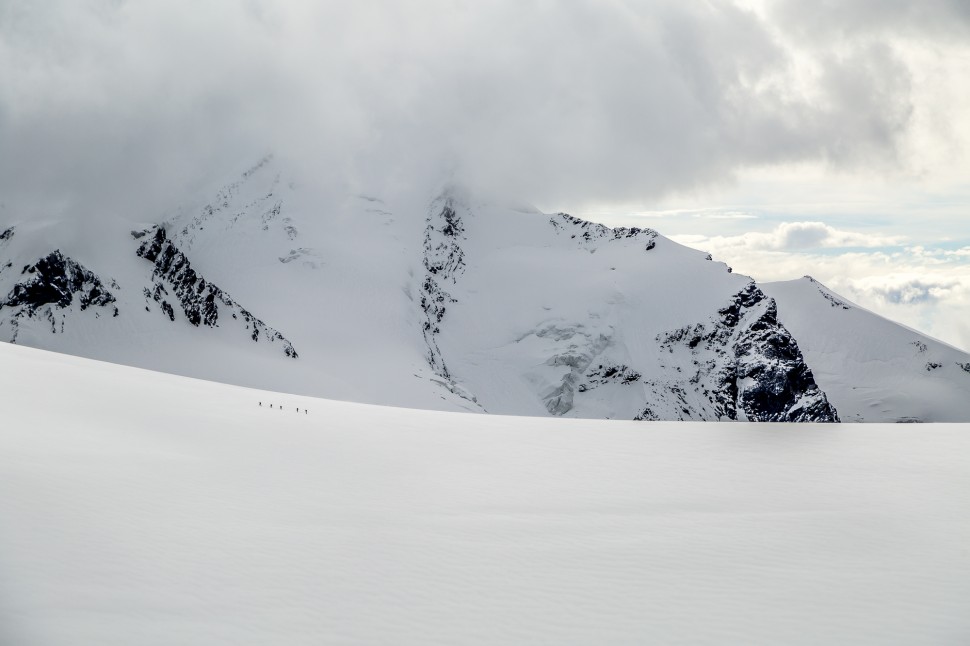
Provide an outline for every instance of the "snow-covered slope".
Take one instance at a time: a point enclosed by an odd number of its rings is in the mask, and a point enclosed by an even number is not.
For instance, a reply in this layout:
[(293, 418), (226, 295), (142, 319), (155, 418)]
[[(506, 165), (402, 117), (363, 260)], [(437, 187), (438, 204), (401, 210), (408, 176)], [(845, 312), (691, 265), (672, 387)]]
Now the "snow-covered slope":
[[(323, 196), (279, 162), (267, 157), (224, 185), (161, 216), (140, 213), (133, 221), (104, 219), (83, 229), (62, 220), (0, 223), (0, 338), (17, 343), (234, 384), (362, 402), (448, 410), (592, 418), (699, 420), (834, 421), (840, 416), (800, 351), (798, 339), (779, 319), (778, 306), (749, 279), (648, 229), (613, 229), (562, 214), (548, 214), (479, 197), (453, 186), (416, 194)], [(951, 408), (970, 420), (970, 401), (961, 395)]]
[(21, 646), (391, 644), (961, 644), (970, 639), (970, 465), (970, 429), (965, 425), (725, 425), (518, 418), (397, 409), (313, 399), (210, 383), (0, 343), (0, 573), (0, 643)]
[(902, 421), (949, 422), (966, 421), (970, 415), (970, 355), (877, 315), (841, 297), (810, 277), (797, 280), (763, 284), (762, 290), (777, 301), (780, 320), (795, 336), (819, 384), (839, 411), (843, 421)]
[(804, 364), (793, 339), (775, 319), (774, 305), (746, 277), (735, 275), (700, 252), (682, 247), (650, 230), (612, 229), (561, 214), (517, 213), (450, 192), (431, 204), (426, 232), (422, 302), (427, 313), (425, 336), (431, 361), (439, 375), (473, 394), (486, 411), (609, 418), (674, 419), (832, 420), (835, 416)]
[[(423, 215), (398, 222), (375, 200), (355, 197), (318, 206), (314, 193), (284, 179), (270, 158), (240, 173), (237, 179), (166, 214), (132, 214), (130, 218), (87, 220), (83, 229), (69, 219), (33, 219), (0, 224), (6, 236), (0, 244), (0, 339), (120, 363), (231, 383), (359, 401), (459, 410), (470, 405), (430, 381), (434, 375), (425, 359), (419, 321), (420, 312), (407, 292), (416, 279), (409, 273), (420, 260)], [(109, 304), (85, 306), (90, 283), (58, 279), (70, 269), (58, 269), (52, 278), (32, 267), (54, 253), (97, 278)], [(32, 282), (40, 282), (44, 288), (27, 289)]]

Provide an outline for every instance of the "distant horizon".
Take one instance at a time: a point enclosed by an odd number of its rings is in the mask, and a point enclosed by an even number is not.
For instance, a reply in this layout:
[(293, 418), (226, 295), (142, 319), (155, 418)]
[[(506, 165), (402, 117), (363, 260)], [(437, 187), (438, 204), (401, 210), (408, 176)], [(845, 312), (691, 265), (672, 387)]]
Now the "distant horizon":
[[(899, 207), (877, 199), (863, 211), (850, 202), (826, 206), (827, 210), (808, 203), (788, 204), (695, 202), (671, 200), (664, 204), (687, 204), (678, 208), (648, 209), (629, 205), (593, 207), (571, 211), (577, 216), (615, 226), (647, 226), (686, 246), (702, 250), (760, 282), (793, 280), (809, 274), (863, 307), (962, 349), (970, 349), (970, 304), (967, 289), (970, 284), (970, 227), (962, 224), (960, 213), (969, 200), (950, 208)], [(784, 234), (797, 226), (807, 234), (800, 241)]]

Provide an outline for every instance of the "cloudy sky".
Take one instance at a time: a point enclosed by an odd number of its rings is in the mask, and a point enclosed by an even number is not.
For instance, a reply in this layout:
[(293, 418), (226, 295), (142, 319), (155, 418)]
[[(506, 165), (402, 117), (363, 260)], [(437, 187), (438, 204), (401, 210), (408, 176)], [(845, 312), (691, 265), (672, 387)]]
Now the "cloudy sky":
[(965, 0), (697, 0), (595, 0), (275, 2), (259, 0), (0, 0), (0, 211), (90, 217), (100, 213), (123, 213), (144, 220), (168, 208), (187, 190), (271, 149), (297, 162), (322, 185), (338, 190), (393, 190), (434, 185), (446, 178), (614, 224), (646, 225), (708, 252), (762, 281), (812, 275), (857, 302), (964, 348), (970, 348), (970, 85), (970, 4)]

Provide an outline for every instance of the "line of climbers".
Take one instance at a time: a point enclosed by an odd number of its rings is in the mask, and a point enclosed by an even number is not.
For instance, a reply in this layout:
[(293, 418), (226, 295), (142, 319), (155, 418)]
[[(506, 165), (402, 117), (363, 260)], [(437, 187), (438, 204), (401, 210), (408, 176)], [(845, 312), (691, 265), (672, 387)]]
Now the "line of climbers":
[[(308, 410), (305, 408), (303, 409), (304, 413), (304, 414), (308, 414)], [(281, 406), (275, 407), (282, 411), (284, 407)], [(299, 413), (301, 409), (297, 407), (295, 412)], [(269, 404), (269, 408), (274, 408), (274, 404)], [(261, 401), (260, 400), (259, 405), (261, 408), (263, 405)]]

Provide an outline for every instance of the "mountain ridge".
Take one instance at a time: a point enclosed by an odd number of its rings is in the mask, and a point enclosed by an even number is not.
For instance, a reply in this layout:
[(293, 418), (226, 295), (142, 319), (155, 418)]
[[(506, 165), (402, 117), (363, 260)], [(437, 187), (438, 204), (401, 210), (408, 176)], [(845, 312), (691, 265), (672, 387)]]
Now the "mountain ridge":
[[(799, 309), (785, 289), (776, 294), (703, 253), (677, 244), (649, 228), (611, 228), (563, 213), (548, 214), (480, 199), (466, 189), (449, 185), (421, 209), (397, 196), (353, 195), (325, 204), (301, 189), (273, 157), (265, 157), (195, 207), (176, 209), (163, 221), (128, 233), (114, 225), (87, 247), (78, 261), (63, 239), (57, 249), (76, 289), (50, 292), (58, 281), (35, 276), (34, 290), (61, 296), (23, 308), (26, 284), (13, 275), (15, 266), (36, 266), (46, 240), (14, 222), (0, 224), (0, 339), (229, 383), (363, 402), (505, 414), (634, 419), (794, 421), (921, 419), (969, 418), (970, 373), (923, 406), (882, 386), (881, 407), (866, 406), (850, 391), (870, 375), (860, 367), (848, 380), (833, 377), (836, 344), (813, 337), (812, 319), (854, 310), (839, 296), (817, 289), (818, 306)], [(891, 330), (894, 346), (906, 335), (932, 349), (925, 364), (970, 365), (970, 356), (955, 349), (946, 351), (908, 330), (865, 318), (856, 333), (872, 328)], [(85, 302), (115, 308), (110, 320), (90, 311)], [(60, 320), (60, 330), (46, 329), (51, 320)], [(834, 324), (827, 328), (834, 340), (840, 330)], [(816, 365), (825, 371), (817, 382)]]

